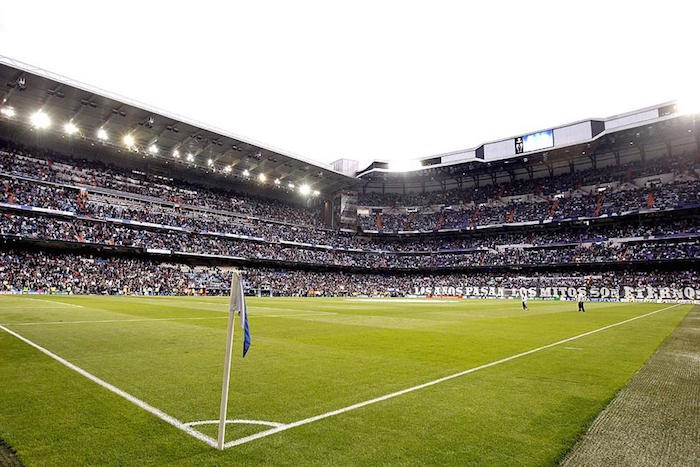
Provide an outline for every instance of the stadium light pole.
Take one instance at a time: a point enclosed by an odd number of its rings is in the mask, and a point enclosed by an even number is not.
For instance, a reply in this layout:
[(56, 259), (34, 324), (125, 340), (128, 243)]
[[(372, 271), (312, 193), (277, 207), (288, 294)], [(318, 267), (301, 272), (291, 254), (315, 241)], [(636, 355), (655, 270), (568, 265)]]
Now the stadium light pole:
[(236, 269), (232, 275), (227, 333), (226, 347), (225, 351), (220, 412), (217, 443), (217, 448), (223, 451), (225, 442), (225, 433), (230, 375), (230, 370), (232, 350), (234, 330), (235, 314), (236, 310), (234, 304), (235, 303), (234, 296), (240, 289), (240, 274)]

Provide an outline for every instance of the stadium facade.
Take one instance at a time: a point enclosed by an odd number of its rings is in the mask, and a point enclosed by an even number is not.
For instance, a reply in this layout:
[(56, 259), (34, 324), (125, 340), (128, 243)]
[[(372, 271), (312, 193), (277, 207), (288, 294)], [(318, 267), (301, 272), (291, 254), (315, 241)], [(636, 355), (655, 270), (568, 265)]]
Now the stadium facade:
[(485, 143), (475, 148), (425, 158), (398, 165), (379, 160), (361, 168), (347, 159), (326, 166), (53, 74), (7, 58), (0, 58), (0, 176), (4, 187), (0, 198), (3, 292), (192, 294), (225, 292), (230, 267), (244, 267), (250, 293), (281, 295), (420, 295), (510, 296), (523, 289), (530, 295), (545, 298), (572, 298), (580, 288), (595, 299), (695, 300), (698, 296), (700, 138), (695, 115), (683, 112), (673, 101), (606, 118), (593, 118)]

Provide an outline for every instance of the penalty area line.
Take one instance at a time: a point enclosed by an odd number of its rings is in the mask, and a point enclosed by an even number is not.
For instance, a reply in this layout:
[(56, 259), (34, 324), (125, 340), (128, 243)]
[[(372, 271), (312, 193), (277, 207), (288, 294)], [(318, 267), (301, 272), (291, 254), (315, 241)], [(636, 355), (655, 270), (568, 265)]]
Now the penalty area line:
[(678, 306), (677, 304), (598, 328), (520, 353), (462, 371), (418, 385), (348, 406), (335, 410), (279, 426), (231, 441), (224, 444), (224, 449), (234, 447), (284, 431), (351, 411), (435, 385), (488, 368), (498, 365), (529, 355), (603, 331), (635, 321)]
[(30, 346), (36, 349), (65, 366), (113, 393), (121, 397), (178, 429), (203, 442), (212, 447), (216, 448), (217, 444), (216, 440), (200, 432), (183, 422), (173, 417), (113, 385), (105, 381), (30, 340), (10, 329), (0, 324), (0, 329), (11, 335)]

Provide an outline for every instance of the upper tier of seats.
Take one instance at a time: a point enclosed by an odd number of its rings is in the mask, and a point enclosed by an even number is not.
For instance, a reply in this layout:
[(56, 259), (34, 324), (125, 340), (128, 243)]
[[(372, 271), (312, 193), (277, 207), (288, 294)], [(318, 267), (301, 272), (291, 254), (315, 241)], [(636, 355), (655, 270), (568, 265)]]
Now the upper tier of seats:
[[(4, 201), (72, 212), (103, 219), (112, 218), (159, 224), (195, 231), (228, 233), (256, 237), (271, 241), (287, 241), (350, 248), (362, 247), (363, 239), (324, 228), (313, 211), (293, 204), (209, 189), (138, 173), (130, 173), (74, 163), (52, 162), (14, 151), (0, 150), (0, 176), (4, 185)], [(488, 186), (475, 190), (405, 195), (409, 200), (432, 204), (435, 196), (454, 201), (453, 196), (463, 196), (459, 203), (431, 205), (413, 209), (395, 207), (359, 216), (359, 227), (367, 233), (426, 232), (477, 229), (496, 226), (556, 222), (573, 218), (603, 218), (631, 212), (695, 207), (700, 206), (700, 181), (695, 162), (695, 155), (633, 163), (605, 171), (587, 171), (541, 179), (518, 181), (506, 186)]]
[(462, 189), (454, 189), (439, 191), (396, 193), (367, 192), (358, 194), (358, 205), (373, 207), (416, 207), (440, 205), (450, 206), (473, 203), (478, 204), (525, 195), (545, 197), (557, 195), (589, 186), (597, 186), (616, 183), (628, 183), (636, 179), (642, 179), (667, 173), (677, 175), (693, 173), (697, 176), (698, 154), (683, 154), (670, 157), (662, 157), (645, 161), (635, 160), (620, 165), (585, 169), (570, 173), (559, 174), (543, 178), (520, 179), (498, 184), (483, 184)]
[(291, 223), (321, 228), (323, 227), (321, 220), (313, 211), (297, 204), (287, 203), (274, 199), (257, 197), (228, 191), (211, 189), (157, 176), (153, 176), (134, 171), (130, 172), (98, 166), (85, 162), (78, 164), (74, 162), (68, 163), (41, 159), (21, 151), (0, 150), (0, 171), (23, 176), (38, 180), (88, 187), (97, 187), (124, 193), (140, 195), (144, 202), (152, 201), (161, 202), (175, 206), (187, 205), (241, 216), (256, 217), (268, 220)]

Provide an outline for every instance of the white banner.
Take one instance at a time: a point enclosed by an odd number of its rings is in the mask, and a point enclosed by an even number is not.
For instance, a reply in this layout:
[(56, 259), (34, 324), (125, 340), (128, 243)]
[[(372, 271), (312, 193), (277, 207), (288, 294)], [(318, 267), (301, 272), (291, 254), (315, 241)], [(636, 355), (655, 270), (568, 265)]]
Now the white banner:
[(460, 296), (470, 298), (502, 298), (519, 297), (525, 294), (530, 298), (553, 299), (575, 299), (580, 292), (589, 300), (700, 300), (700, 290), (692, 287), (679, 288), (646, 286), (642, 287), (623, 286), (618, 288), (602, 287), (537, 287), (509, 288), (489, 286), (457, 286), (415, 286), (412, 294), (420, 296)]

